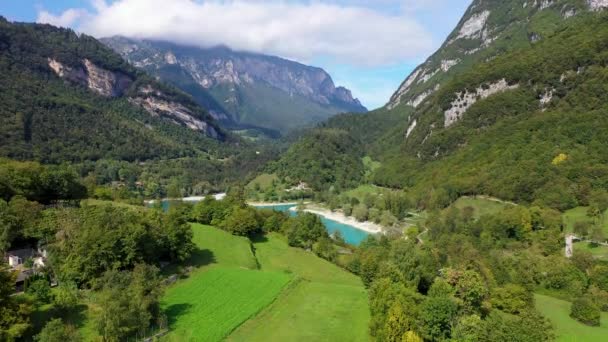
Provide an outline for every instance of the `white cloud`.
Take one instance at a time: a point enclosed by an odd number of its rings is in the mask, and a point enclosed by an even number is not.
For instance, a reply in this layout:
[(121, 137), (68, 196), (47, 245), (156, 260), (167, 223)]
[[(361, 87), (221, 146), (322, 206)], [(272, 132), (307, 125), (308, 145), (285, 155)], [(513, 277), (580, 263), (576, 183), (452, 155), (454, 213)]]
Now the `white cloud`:
[(84, 17), (88, 15), (88, 11), (81, 9), (69, 9), (58, 15), (54, 15), (44, 10), (39, 11), (38, 14), (37, 22), (41, 23), (45, 23), (61, 27), (70, 27), (80, 20)]
[(433, 45), (431, 34), (418, 23), (411, 14), (388, 14), (363, 5), (364, 1), (358, 2), (360, 6), (331, 2), (308, 2), (221, 0), (171, 0), (117, 0), (109, 4), (101, 0), (93, 0), (93, 12), (89, 13), (81, 9), (70, 9), (56, 16), (44, 11), (39, 12), (38, 21), (71, 27), (98, 37), (121, 35), (140, 38), (168, 40), (181, 43), (203, 46), (224, 44), (236, 49), (277, 55), (302, 61), (322, 56), (346, 63), (361, 65), (382, 65), (416, 59), (429, 53)]

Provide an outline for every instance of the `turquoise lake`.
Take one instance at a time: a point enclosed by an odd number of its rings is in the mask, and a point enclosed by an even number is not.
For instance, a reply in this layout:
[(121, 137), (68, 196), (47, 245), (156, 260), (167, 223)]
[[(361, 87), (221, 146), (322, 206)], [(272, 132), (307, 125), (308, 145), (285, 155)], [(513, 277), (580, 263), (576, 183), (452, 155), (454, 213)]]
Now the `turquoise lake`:
[[(358, 245), (371, 234), (356, 228), (350, 225), (345, 224), (319, 216), (324, 225), (325, 225), (326, 229), (331, 236), (336, 230), (340, 232), (346, 243), (353, 245)], [(255, 208), (266, 209), (271, 209), (284, 212), (288, 212), (291, 216), (295, 216), (298, 214), (294, 211), (289, 210), (296, 205), (274, 205), (272, 206), (258, 206)]]
[[(325, 225), (326, 229), (331, 236), (336, 230), (340, 232), (346, 243), (357, 246), (371, 234), (358, 229), (350, 225), (345, 224), (320, 216), (322, 223)], [(291, 216), (295, 216), (298, 214), (294, 211), (289, 210), (296, 205), (273, 205), (271, 206), (256, 206), (256, 208), (263, 209), (271, 209), (283, 212), (288, 212)], [(171, 201), (162, 201), (162, 207), (165, 212), (169, 208)]]

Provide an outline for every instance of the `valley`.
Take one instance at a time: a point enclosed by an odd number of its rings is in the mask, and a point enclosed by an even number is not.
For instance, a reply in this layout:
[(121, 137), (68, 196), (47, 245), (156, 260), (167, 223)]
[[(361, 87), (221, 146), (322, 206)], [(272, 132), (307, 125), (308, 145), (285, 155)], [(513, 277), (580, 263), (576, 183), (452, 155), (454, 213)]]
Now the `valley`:
[[(401, 2), (262, 2), (184, 1), (142, 8), (137, 0), (98, 1), (85, 8), (69, 8), (57, 15), (38, 7), (35, 23), (14, 21), (14, 11), (0, 18), (0, 255), (0, 341), (76, 342), (87, 341), (253, 341), (494, 342), (605, 341), (608, 333), (608, 116), (608, 0), (466, 0), (463, 16), (447, 21), (446, 6), (406, 9)], [(369, 111), (343, 83), (370, 99), (396, 79), (402, 83), (383, 99), (385, 105)], [(247, 33), (239, 29), (243, 13), (247, 14)], [(278, 18), (267, 6), (286, 12)], [(232, 23), (218, 28), (216, 18)]]

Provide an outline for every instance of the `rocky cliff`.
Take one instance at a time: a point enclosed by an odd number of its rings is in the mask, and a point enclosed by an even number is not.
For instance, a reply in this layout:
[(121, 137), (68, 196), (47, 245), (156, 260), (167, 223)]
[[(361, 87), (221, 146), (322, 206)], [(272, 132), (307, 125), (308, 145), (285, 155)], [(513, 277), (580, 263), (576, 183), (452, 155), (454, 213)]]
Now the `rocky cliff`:
[(205, 120), (206, 118), (184, 104), (174, 100), (168, 100), (166, 94), (155, 86), (154, 82), (141, 82), (134, 86), (134, 79), (120, 71), (111, 71), (97, 65), (87, 58), (82, 58), (80, 66), (71, 67), (60, 62), (54, 58), (48, 57), (48, 65), (55, 74), (69, 82), (78, 84), (101, 96), (113, 98), (127, 95), (130, 102), (144, 109), (152, 116), (167, 118), (176, 124), (185, 126), (193, 130), (201, 132), (210, 137), (217, 139), (222, 136), (213, 125), (209, 125)]
[(113, 37), (101, 40), (127, 59), (134, 65), (147, 71), (191, 94), (197, 102), (207, 108), (214, 117), (227, 123), (231, 122), (239, 124), (254, 125), (284, 131), (319, 121), (339, 112), (362, 112), (367, 111), (348, 89), (336, 86), (330, 76), (322, 69), (308, 66), (276, 57), (234, 51), (224, 47), (210, 48), (206, 49), (181, 46), (163, 42), (135, 40), (122, 37)]
[[(413, 114), (409, 115), (407, 130), (404, 134), (408, 140), (415, 131), (424, 131), (423, 138), (415, 143), (420, 144), (426, 143), (433, 132), (449, 127), (463, 118), (470, 107), (480, 100), (517, 88), (518, 84), (513, 84), (512, 80), (505, 80), (503, 75), (497, 75), (494, 79), (467, 89), (463, 88), (455, 91), (449, 105), (441, 105), (442, 120), (420, 120), (426, 117), (435, 116), (435, 109), (429, 110), (438, 98), (432, 96), (439, 92), (461, 75), (508, 52), (533, 46), (556, 32), (564, 22), (589, 13), (601, 11), (608, 6), (608, 0), (515, 0), (511, 1), (495, 0), (474, 0), (457, 26), (448, 37), (440, 49), (414, 70), (404, 81), (386, 105), (387, 110), (409, 107)], [(538, 96), (542, 105), (550, 101), (549, 90)], [(422, 121), (427, 121), (427, 125), (421, 125)]]

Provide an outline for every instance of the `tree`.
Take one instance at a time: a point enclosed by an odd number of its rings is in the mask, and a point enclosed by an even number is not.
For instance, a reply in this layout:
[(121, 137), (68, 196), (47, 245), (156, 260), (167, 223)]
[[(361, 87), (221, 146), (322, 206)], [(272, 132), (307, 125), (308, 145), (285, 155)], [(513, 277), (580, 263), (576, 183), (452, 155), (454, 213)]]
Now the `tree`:
[(408, 331), (403, 335), (402, 342), (423, 342), (423, 339), (413, 331)]
[(96, 298), (97, 311), (94, 318), (97, 329), (104, 341), (120, 341), (135, 334), (144, 335), (151, 323), (160, 317), (159, 299), (161, 294), (161, 285), (157, 269), (151, 266), (140, 264), (135, 266), (132, 272), (107, 271), (101, 279), (102, 287)]
[(390, 227), (394, 226), (397, 222), (397, 219), (390, 211), (386, 210), (382, 212), (380, 219), (380, 224), (385, 227)]
[(335, 248), (331, 239), (327, 238), (320, 238), (313, 246), (313, 251), (320, 257), (330, 261), (334, 261), (337, 256), (337, 252)]
[(385, 337), (386, 341), (391, 342), (401, 342), (403, 339), (403, 337), (407, 332), (412, 319), (406, 316), (401, 303), (396, 300), (390, 308), (387, 315), (385, 330)]
[(599, 211), (599, 216), (603, 217), (604, 213), (608, 210), (608, 191), (601, 189), (595, 189), (597, 190), (592, 190), (589, 196), (589, 205), (595, 208)]
[(0, 340), (5, 341), (15, 341), (25, 333), (30, 326), (29, 317), (33, 307), (26, 301), (20, 301), (15, 297), (13, 297), (16, 273), (10, 271), (5, 264), (0, 263)]
[(483, 281), (482, 277), (476, 272), (472, 270), (466, 270), (459, 276), (455, 284), (456, 294), (458, 298), (462, 299), (465, 307), (465, 311), (470, 312), (470, 313), (481, 309), (482, 303), (486, 298), (488, 294), (487, 288)]
[(188, 223), (186, 213), (180, 212), (179, 208), (170, 208), (166, 215), (163, 216), (163, 238), (166, 242), (166, 251), (172, 261), (177, 261), (182, 262), (188, 259), (196, 248), (192, 241), (193, 235), (192, 227)]
[(600, 321), (601, 311), (594, 303), (590, 298), (584, 297), (580, 297), (573, 302), (571, 308), (570, 317), (577, 320), (582, 323), (591, 326), (600, 326)]
[(222, 228), (227, 231), (228, 231), (234, 235), (245, 236), (249, 235), (261, 230), (261, 226), (258, 221), (257, 214), (254, 208), (247, 207), (245, 208), (235, 207), (229, 215), (227, 216), (222, 224)]
[(313, 244), (322, 238), (328, 238), (328, 234), (322, 222), (318, 216), (313, 214), (303, 212), (305, 213), (299, 213), (296, 217), (288, 219), (282, 226), (282, 230), (287, 237), (289, 246), (305, 248), (312, 248)]
[(589, 273), (590, 282), (599, 288), (605, 291), (608, 291), (608, 266), (604, 265), (595, 265), (591, 270), (590, 275)]
[(55, 289), (53, 301), (57, 309), (64, 312), (68, 312), (77, 306), (79, 302), (79, 295), (77, 287), (75, 283), (71, 282), (61, 282), (57, 288)]
[(528, 310), (518, 315), (511, 315), (503, 313), (497, 310), (493, 310), (484, 320), (483, 329), (480, 333), (478, 341), (490, 342), (497, 341), (545, 342), (553, 341), (554, 339), (550, 322), (539, 314), (533, 311)]
[(342, 210), (345, 216), (351, 216), (353, 212), (353, 206), (352, 208), (351, 204), (345, 204), (342, 206)]
[(39, 303), (45, 304), (50, 302), (52, 298), (50, 286), (46, 278), (39, 278), (32, 281), (27, 287), (27, 293), (33, 295)]
[(574, 232), (577, 236), (582, 237), (588, 237), (592, 226), (591, 222), (585, 221), (579, 221), (574, 223)]
[(51, 319), (45, 326), (38, 335), (35, 336), (35, 341), (40, 342), (80, 342), (82, 339), (75, 327), (71, 325), (66, 324), (60, 319)]
[(364, 204), (359, 204), (354, 207), (353, 211), (353, 215), (358, 221), (363, 222), (367, 220), (368, 218), (368, 209), (366, 205)]
[(522, 287), (518, 285), (508, 284), (503, 287), (495, 289), (491, 302), (494, 307), (508, 313), (514, 314), (518, 314), (529, 308), (534, 306), (533, 301), (533, 294)]
[(452, 331), (452, 340), (460, 342), (475, 342), (480, 341), (480, 336), (482, 333), (483, 326), (483, 322), (479, 315), (470, 315), (461, 317), (458, 322), (455, 326)]
[(428, 297), (422, 305), (420, 313), (420, 319), (422, 326), (422, 331), (425, 338), (431, 340), (443, 340), (450, 337), (452, 322), (456, 316), (458, 307), (454, 300), (448, 297)]

